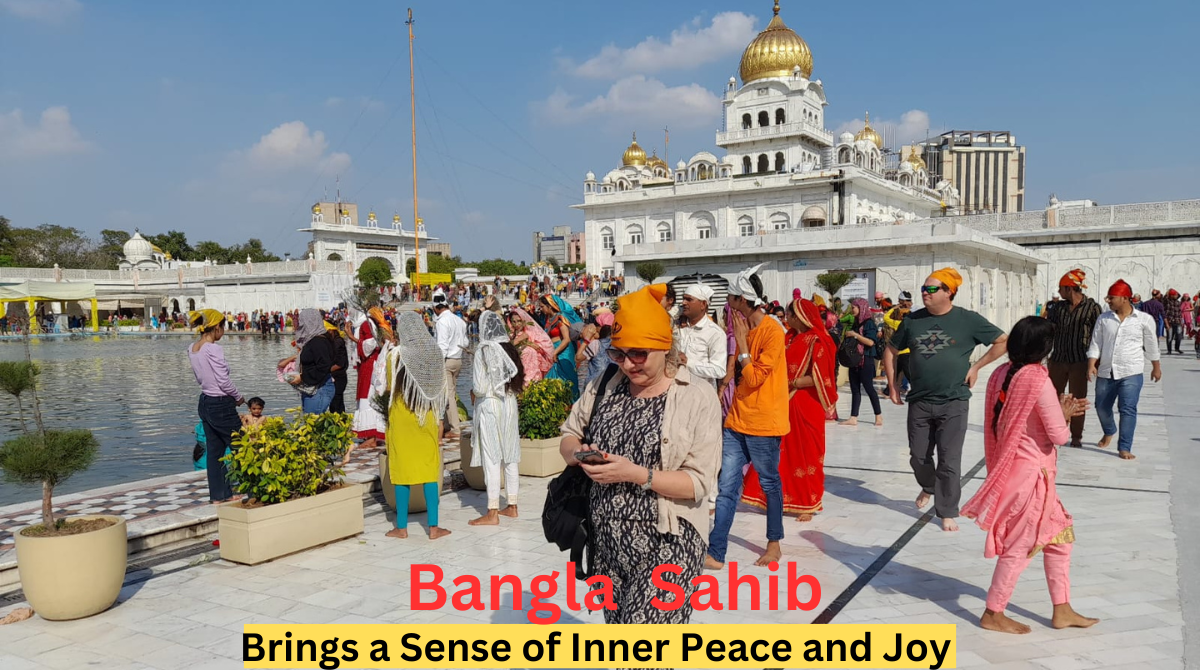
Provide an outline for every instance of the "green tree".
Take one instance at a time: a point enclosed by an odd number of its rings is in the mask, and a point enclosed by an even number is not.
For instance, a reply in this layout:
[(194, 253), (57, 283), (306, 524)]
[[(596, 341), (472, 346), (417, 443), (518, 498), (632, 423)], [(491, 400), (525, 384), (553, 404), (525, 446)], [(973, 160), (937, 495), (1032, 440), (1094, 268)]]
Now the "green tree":
[[(452, 273), (459, 267), (465, 265), (459, 256), (455, 256), (448, 258), (443, 257), (437, 254), (427, 254), (427, 264), (424, 264), (421, 269), (422, 274), (431, 273), (437, 273), (448, 274)], [(406, 275), (415, 272), (415, 258), (410, 258), (406, 263)]]
[(842, 271), (832, 271), (820, 274), (816, 278), (816, 285), (829, 294), (832, 299), (839, 291), (853, 280), (853, 276), (850, 273)]
[(13, 265), (20, 267), (34, 267), (49, 268), (56, 264), (63, 268), (99, 269), (106, 267), (105, 259), (97, 252), (94, 243), (77, 229), (50, 224), (42, 224), (35, 228), (12, 228), (11, 256)]
[(523, 264), (519, 265), (511, 260), (498, 258), (485, 260), (469, 265), (476, 268), (481, 276), (502, 276), (527, 274), (528, 268)]
[(191, 245), (187, 242), (186, 234), (180, 231), (171, 230), (166, 233), (157, 235), (146, 236), (147, 240), (167, 253), (173, 258), (177, 260), (194, 260), (194, 251)]
[(392, 270), (384, 258), (372, 257), (364, 260), (360, 265), (357, 272), (359, 284), (365, 288), (371, 289), (393, 284)]
[(116, 269), (124, 252), (123, 248), (125, 243), (129, 240), (131, 236), (128, 232), (120, 230), (105, 229), (101, 231), (101, 238), (98, 251), (109, 264), (109, 269)]
[(216, 242), (207, 240), (197, 243), (193, 251), (193, 260), (210, 260), (222, 264), (230, 263), (230, 255), (227, 249), (222, 245)]
[(550, 256), (546, 258), (546, 262), (551, 265), (551, 266), (555, 272), (560, 272), (560, 265), (556, 257)]
[(12, 249), (13, 241), (13, 235), (10, 220), (0, 215), (0, 267), (8, 267), (13, 265)]
[(660, 262), (652, 261), (648, 262), (639, 263), (636, 268), (637, 275), (648, 284), (654, 283), (655, 279), (661, 276), (665, 270), (664, 265)]
[(251, 262), (276, 262), (283, 259), (265, 249), (261, 240), (257, 238), (250, 238), (247, 243), (231, 247), (229, 250), (230, 255), (234, 261), (243, 262), (249, 257)]

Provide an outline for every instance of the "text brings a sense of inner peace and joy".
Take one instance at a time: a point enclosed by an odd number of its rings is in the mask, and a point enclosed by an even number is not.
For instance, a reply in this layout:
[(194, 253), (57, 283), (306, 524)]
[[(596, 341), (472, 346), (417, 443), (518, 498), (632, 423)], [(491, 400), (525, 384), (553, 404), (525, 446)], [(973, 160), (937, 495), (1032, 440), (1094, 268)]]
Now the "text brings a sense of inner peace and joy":
[[(762, 595), (766, 597), (765, 609), (776, 611), (780, 609), (779, 575), (772, 574), (767, 577), (765, 588), (761, 587), (759, 578), (753, 575), (738, 575), (738, 564), (730, 561), (726, 601), (722, 599), (721, 584), (715, 575), (703, 574), (691, 580), (693, 592), (688, 599), (683, 586), (669, 581), (665, 575), (680, 575), (683, 571), (679, 565), (661, 564), (652, 571), (652, 585), (670, 594), (667, 599), (654, 598), (651, 603), (655, 608), (666, 611), (678, 609), (687, 601), (697, 611), (739, 609), (739, 589), (748, 592), (749, 610), (763, 610)], [(494, 611), (501, 609), (502, 594), (507, 590), (512, 599), (512, 610), (524, 611), (522, 580), (516, 575), (491, 576), (488, 583), (489, 599), (484, 598), (484, 581), (473, 575), (460, 575), (450, 582), (458, 589), (449, 596), (442, 568), (433, 564), (412, 564), (410, 568), (411, 610), (437, 610), (445, 606), (449, 597), (451, 606), (458, 611), (490, 609)], [(584, 580), (587, 588), (580, 603), (575, 582), (575, 563), (569, 562), (565, 568), (567, 605), (571, 611), (617, 609), (621, 606), (614, 600), (612, 580), (607, 576), (597, 575)], [(560, 620), (562, 607), (548, 600), (558, 593), (560, 573), (554, 570), (550, 575), (538, 575), (530, 582), (531, 604), (527, 617), (532, 624), (554, 624)], [(821, 602), (821, 590), (817, 578), (811, 575), (800, 575), (795, 562), (787, 562), (785, 609), (811, 611)], [(802, 585), (810, 587), (807, 599), (801, 600), (799, 592)], [(773, 573), (779, 570), (779, 563), (771, 562), (767, 568)], [(433, 595), (433, 601), (423, 601), (423, 594)]]

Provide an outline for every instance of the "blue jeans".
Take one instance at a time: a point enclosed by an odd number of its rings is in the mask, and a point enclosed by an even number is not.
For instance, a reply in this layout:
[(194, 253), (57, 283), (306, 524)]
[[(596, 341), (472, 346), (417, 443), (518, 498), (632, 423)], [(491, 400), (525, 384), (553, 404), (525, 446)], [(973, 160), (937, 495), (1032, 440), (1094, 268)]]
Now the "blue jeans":
[(1138, 374), (1120, 379), (1110, 379), (1098, 377), (1096, 381), (1096, 409), (1104, 434), (1108, 436), (1117, 434), (1118, 430), (1113, 413), (1113, 405), (1116, 400), (1120, 415), (1118, 450), (1126, 452), (1130, 452), (1137, 421), (1137, 407), (1144, 380), (1144, 374)]
[(226, 464), (220, 460), (231, 446), (233, 432), (241, 430), (241, 420), (237, 410), (236, 400), (230, 396), (212, 397), (202, 394), (199, 399), (198, 414), (203, 424), (206, 443), (206, 462), (207, 478), (211, 501), (222, 501), (231, 499), (233, 495)]
[(329, 377), (316, 391), (311, 397), (302, 393), (300, 394), (303, 414), (319, 414), (327, 412), (334, 397), (335, 391), (335, 384), (333, 378)]
[(743, 467), (748, 463), (753, 464), (767, 501), (767, 541), (778, 541), (784, 537), (782, 517), (783, 509), (781, 481), (778, 472), (781, 438), (746, 435), (727, 428), (723, 432), (722, 459), (714, 523), (710, 533), (708, 553), (715, 561), (724, 562), (728, 546), (728, 537), (743, 487)]

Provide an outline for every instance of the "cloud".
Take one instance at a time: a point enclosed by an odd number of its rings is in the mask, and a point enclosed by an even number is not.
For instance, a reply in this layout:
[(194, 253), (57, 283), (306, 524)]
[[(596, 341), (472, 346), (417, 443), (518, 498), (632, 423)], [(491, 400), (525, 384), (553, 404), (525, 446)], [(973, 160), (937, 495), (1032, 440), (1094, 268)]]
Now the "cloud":
[(339, 106), (344, 102), (344, 98), (334, 96), (326, 99), (324, 104), (328, 107), (335, 107)]
[(666, 119), (675, 127), (702, 127), (708, 124), (719, 125), (720, 99), (710, 91), (696, 83), (670, 87), (658, 80), (635, 74), (615, 82), (606, 93), (584, 102), (576, 102), (577, 98), (559, 88), (545, 100), (534, 104), (548, 121), (566, 125), (584, 122), (603, 117), (620, 118), (625, 121), (645, 122)]
[[(884, 138), (885, 144), (891, 148), (896, 148), (926, 139), (931, 127), (929, 114), (921, 110), (909, 110), (901, 115), (900, 120), (872, 119), (871, 126)], [(856, 133), (863, 128), (865, 121), (861, 119), (856, 119), (840, 124), (835, 131), (835, 137), (844, 132)]]
[[(382, 101), (373, 99), (367, 96), (362, 96), (354, 103), (364, 111), (377, 112), (386, 108), (386, 104)], [(330, 108), (337, 108), (354, 101), (351, 101), (341, 97), (334, 96), (326, 99), (324, 105)]]
[(701, 27), (700, 17), (672, 33), (667, 41), (651, 36), (634, 46), (624, 49), (612, 44), (603, 47), (598, 54), (579, 64), (569, 59), (562, 59), (561, 65), (565, 71), (581, 77), (599, 79), (615, 79), (634, 74), (648, 74), (673, 69), (689, 69), (712, 62), (727, 60), (733, 54), (740, 53), (757, 33), (755, 28), (756, 18), (741, 12), (725, 12), (715, 15), (708, 27)]
[(49, 23), (59, 23), (76, 14), (82, 10), (82, 4), (77, 0), (0, 0), (0, 9), (8, 13), (20, 18)]
[(247, 151), (234, 153), (234, 162), (257, 173), (276, 173), (297, 170), (320, 169), (327, 172), (340, 172), (349, 167), (351, 160), (349, 155), (343, 152), (327, 154), (328, 144), (322, 131), (311, 131), (303, 121), (291, 121), (275, 127)]
[(7, 114), (0, 115), (0, 155), (9, 158), (35, 158), (85, 153), (94, 149), (93, 143), (83, 139), (77, 129), (72, 125), (69, 110), (64, 106), (53, 106), (43, 111), (37, 125), (26, 125), (21, 109), (15, 109)]

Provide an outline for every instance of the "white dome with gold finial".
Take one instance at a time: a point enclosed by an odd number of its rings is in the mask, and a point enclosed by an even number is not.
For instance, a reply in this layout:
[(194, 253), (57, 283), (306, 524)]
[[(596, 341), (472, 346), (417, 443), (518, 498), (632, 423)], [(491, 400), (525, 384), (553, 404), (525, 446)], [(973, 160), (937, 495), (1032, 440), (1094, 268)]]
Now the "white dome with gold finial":
[(870, 126), (869, 119), (869, 112), (867, 112), (863, 129), (858, 132), (855, 136), (855, 141), (866, 140), (872, 142), (879, 149), (883, 149), (883, 138)]
[(643, 149), (638, 145), (635, 131), (631, 145), (627, 148), (623, 155), (622, 162), (622, 166), (645, 166), (647, 163), (647, 157)]
[(743, 85), (765, 78), (790, 76), (797, 67), (806, 79), (811, 77), (813, 69), (812, 53), (807, 44), (799, 35), (785, 25), (779, 15), (780, 8), (777, 0), (774, 6), (774, 16), (768, 25), (745, 49), (740, 64), (739, 72)]

